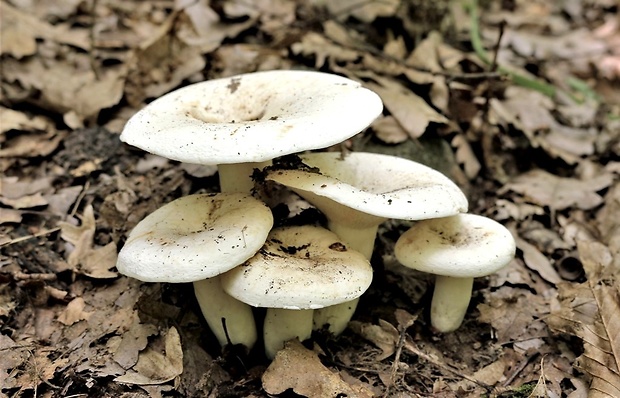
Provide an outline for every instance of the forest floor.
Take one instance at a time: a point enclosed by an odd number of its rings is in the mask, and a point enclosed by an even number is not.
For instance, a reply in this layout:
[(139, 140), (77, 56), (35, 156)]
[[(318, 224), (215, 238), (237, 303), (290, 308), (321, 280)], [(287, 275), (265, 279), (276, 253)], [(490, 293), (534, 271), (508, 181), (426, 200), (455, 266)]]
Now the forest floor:
[[(464, 1), (365, 1), (221, 0), (171, 1), (77, 0), (51, 1), (2, 0), (1, 6), (0, 243), (0, 397), (263, 397), (279, 395), (317, 397), (620, 397), (620, 8), (613, 0), (521, 1), (486, 1), (478, 6)], [(513, 233), (518, 247), (515, 259), (503, 271), (475, 281), (472, 300), (463, 325), (454, 333), (440, 334), (431, 329), (428, 311), (434, 279), (398, 265), (391, 251), (395, 241), (412, 223), (391, 221), (381, 227), (373, 260), (376, 275), (348, 329), (337, 339), (317, 332), (305, 345), (291, 343), (270, 363), (257, 348), (249, 354), (220, 348), (202, 318), (190, 284), (143, 283), (117, 273), (116, 257), (129, 232), (141, 219), (172, 200), (192, 193), (218, 190), (216, 170), (167, 160), (121, 143), (118, 137), (127, 119), (147, 103), (173, 89), (199, 81), (269, 69), (311, 69), (342, 75), (363, 83), (383, 98), (385, 113), (366, 130), (335, 149), (386, 153), (426, 163), (448, 175), (468, 194), (471, 212), (499, 220)]]

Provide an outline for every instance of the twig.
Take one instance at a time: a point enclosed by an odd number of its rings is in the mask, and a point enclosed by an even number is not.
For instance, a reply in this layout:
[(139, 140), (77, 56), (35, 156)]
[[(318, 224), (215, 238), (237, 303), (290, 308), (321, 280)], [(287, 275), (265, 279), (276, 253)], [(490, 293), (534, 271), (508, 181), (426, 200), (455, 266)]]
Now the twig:
[(483, 382), (472, 377), (462, 373), (457, 370), (450, 367), (438, 361), (422, 351), (411, 341), (407, 341), (404, 347), (411, 352), (419, 357), (432, 364), (457, 376), (480, 386), (484, 388), (489, 392), (493, 391), (493, 387)]
[[(537, 79), (533, 79), (510, 70), (498, 64), (497, 71), (498, 71), (508, 76), (512, 81), (516, 85), (532, 89), (552, 98), (556, 95), (557, 91), (556, 87)], [(477, 56), (487, 65), (491, 65), (492, 61), (489, 57), (482, 43), (479, 26), (479, 17), (477, 0), (472, 0), (467, 7), (470, 14), (471, 21), (470, 34), (470, 40), (473, 48)]]
[(51, 234), (60, 230), (62, 228), (58, 227), (57, 227), (50, 229), (38, 232), (38, 233), (31, 235), (19, 237), (6, 242), (0, 243), (0, 247), (3, 247), (18, 243), (27, 240)]

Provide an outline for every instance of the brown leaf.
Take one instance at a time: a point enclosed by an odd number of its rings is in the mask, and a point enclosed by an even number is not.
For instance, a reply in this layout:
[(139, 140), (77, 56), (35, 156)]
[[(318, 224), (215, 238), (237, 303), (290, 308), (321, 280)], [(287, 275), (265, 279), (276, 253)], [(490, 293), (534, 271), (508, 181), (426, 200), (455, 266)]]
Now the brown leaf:
[(520, 175), (503, 187), (502, 191), (510, 190), (518, 193), (524, 196), (526, 200), (542, 206), (548, 206), (555, 210), (561, 210), (575, 206), (581, 209), (586, 210), (591, 209), (601, 204), (603, 200), (601, 196), (595, 192), (605, 189), (613, 183), (613, 176), (610, 174), (603, 174), (588, 180), (580, 180), (573, 178), (565, 178), (554, 175), (543, 170), (537, 169)]
[(527, 267), (537, 272), (542, 278), (551, 283), (556, 284), (562, 281), (562, 279), (551, 263), (549, 259), (543, 254), (533, 245), (520, 238), (516, 238), (517, 246), (523, 253), (523, 258)]
[(412, 138), (418, 138), (425, 132), (427, 127), (430, 122), (443, 123), (448, 123), (447, 119), (428, 105), (426, 101), (417, 95), (412, 91), (406, 88), (396, 80), (375, 75), (371, 77), (378, 83), (369, 82), (364, 85), (375, 92), (380, 96), (383, 101), (385, 106), (393, 116)]
[(296, 340), (292, 340), (285, 343), (285, 347), (277, 353), (275, 358), (262, 377), (263, 387), (268, 394), (279, 394), (291, 388), (296, 393), (309, 398), (318, 398), (344, 396), (354, 398), (369, 398), (374, 395), (362, 386), (352, 386), (343, 381), (341, 377), (331, 371), (321, 363), (316, 353), (307, 349)]
[(139, 354), (138, 361), (134, 367), (135, 371), (129, 371), (124, 375), (116, 378), (115, 381), (123, 383), (142, 385), (162, 384), (174, 379), (183, 372), (183, 353), (179, 334), (175, 327), (171, 327), (165, 337), (165, 341), (164, 354), (151, 348), (147, 348)]
[(103, 247), (94, 246), (93, 242), (96, 226), (92, 205), (88, 205), (84, 210), (83, 216), (81, 217), (82, 223), (79, 227), (67, 222), (60, 222), (61, 232), (61, 237), (74, 246), (67, 259), (68, 264), (79, 272), (94, 278), (112, 278), (117, 276), (117, 272), (108, 271), (115, 266), (117, 255), (116, 245), (113, 241)]
[(592, 378), (588, 397), (620, 397), (620, 316), (620, 286), (616, 278), (618, 270), (613, 268), (611, 256), (604, 246), (597, 242), (579, 241), (578, 250), (588, 281), (580, 285), (560, 285), (561, 308), (553, 313), (547, 320), (550, 328), (563, 333), (574, 335), (582, 340), (585, 352), (578, 358), (576, 366), (589, 374)]
[(83, 320), (87, 320), (93, 313), (84, 311), (85, 306), (85, 302), (83, 298), (77, 297), (70, 302), (62, 313), (58, 316), (57, 321), (65, 325), (71, 325), (79, 321)]
[(351, 321), (349, 324), (349, 328), (359, 335), (372, 343), (383, 352), (374, 358), (375, 361), (381, 361), (393, 355), (396, 349), (396, 346), (399, 340), (399, 331), (390, 323), (380, 319), (378, 325), (356, 321)]

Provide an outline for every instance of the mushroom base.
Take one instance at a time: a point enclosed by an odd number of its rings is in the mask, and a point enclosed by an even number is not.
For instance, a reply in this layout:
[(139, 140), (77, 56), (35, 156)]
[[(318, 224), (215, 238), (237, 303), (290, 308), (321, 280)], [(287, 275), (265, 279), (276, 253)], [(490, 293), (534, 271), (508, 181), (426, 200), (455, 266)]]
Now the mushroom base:
[(336, 336), (340, 335), (345, 330), (355, 311), (360, 298), (347, 302), (315, 310), (313, 318), (313, 329), (317, 330), (322, 328), (326, 325), (328, 325), (328, 331)]
[(473, 284), (473, 278), (464, 278), (444, 276), (437, 275), (431, 306), (431, 324), (437, 331), (445, 333), (455, 331), (462, 323), (470, 302)]
[(204, 317), (222, 347), (229, 343), (234, 344), (241, 344), (250, 349), (256, 344), (257, 336), (256, 326), (251, 307), (227, 294), (222, 288), (219, 276), (207, 279), (193, 282), (196, 297)]
[(278, 351), (284, 347), (284, 342), (296, 338), (303, 341), (311, 337), (313, 322), (313, 316), (314, 310), (309, 309), (305, 310), (293, 310), (287, 309), (269, 308), (267, 310), (264, 322), (264, 336), (265, 352), (268, 358), (273, 359)]

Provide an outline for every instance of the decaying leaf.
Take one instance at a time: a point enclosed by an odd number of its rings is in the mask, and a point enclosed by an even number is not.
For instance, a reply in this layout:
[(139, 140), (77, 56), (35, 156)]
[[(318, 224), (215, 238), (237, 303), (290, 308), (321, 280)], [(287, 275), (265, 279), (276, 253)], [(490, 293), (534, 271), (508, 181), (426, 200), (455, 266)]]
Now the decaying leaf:
[(523, 258), (526, 266), (535, 271), (544, 279), (549, 282), (555, 284), (559, 283), (562, 279), (556, 270), (555, 270), (550, 261), (545, 255), (540, 252), (540, 250), (533, 245), (522, 239), (518, 238), (516, 240), (518, 249), (523, 252)]
[(430, 122), (441, 123), (448, 123), (447, 118), (436, 111), (423, 99), (407, 88), (395, 80), (390, 78), (375, 75), (370, 77), (378, 83), (369, 82), (365, 84), (367, 87), (379, 94), (383, 101), (385, 106), (392, 115), (412, 138), (418, 138), (425, 132), (427, 127)]
[(309, 398), (319, 398), (344, 396), (354, 398), (369, 398), (374, 395), (362, 385), (352, 386), (343, 381), (340, 376), (330, 370), (321, 363), (316, 353), (307, 349), (296, 340), (292, 340), (285, 343), (285, 347), (277, 353), (275, 358), (262, 377), (263, 388), (270, 394), (280, 394), (290, 388), (296, 393)]
[(547, 322), (552, 329), (578, 337), (583, 341), (584, 352), (578, 359), (575, 365), (589, 374), (592, 378), (588, 397), (601, 398), (620, 397), (620, 316), (620, 284), (617, 277), (619, 270), (612, 264), (613, 260), (608, 250), (600, 243), (580, 241), (578, 247), (580, 258), (589, 281), (579, 285), (560, 284), (561, 307), (548, 318)]
[(390, 323), (380, 319), (378, 325), (356, 321), (350, 321), (349, 326), (353, 331), (372, 343), (383, 352), (374, 357), (376, 361), (381, 361), (389, 357), (394, 354), (399, 338), (399, 331)]
[(132, 371), (128, 371), (125, 375), (116, 378), (115, 381), (123, 383), (142, 385), (147, 385), (162, 384), (172, 380), (179, 376), (183, 371), (183, 353), (179, 334), (175, 327), (171, 327), (165, 337), (163, 353), (148, 347), (138, 355), (138, 360)]
[(537, 169), (520, 175), (511, 182), (507, 183), (502, 189), (504, 192), (508, 190), (519, 193), (524, 196), (527, 201), (543, 206), (548, 206), (552, 209), (557, 210), (561, 210), (574, 206), (584, 210), (591, 209), (601, 204), (603, 199), (597, 192), (609, 187), (613, 181), (613, 176), (606, 173), (588, 180), (581, 180), (574, 178), (559, 177), (543, 170)]
[(81, 218), (82, 222), (80, 226), (76, 226), (67, 222), (60, 222), (61, 232), (61, 237), (66, 241), (73, 245), (73, 249), (68, 256), (67, 260), (69, 265), (79, 272), (94, 278), (112, 278), (117, 276), (116, 272), (108, 271), (116, 265), (117, 253), (116, 244), (112, 242), (102, 247), (94, 246), (93, 242), (95, 233), (96, 225), (92, 205), (87, 205)]
[(88, 312), (84, 311), (85, 306), (85, 302), (83, 298), (77, 297), (70, 302), (65, 309), (59, 316), (58, 319), (59, 322), (65, 325), (71, 325), (81, 320), (87, 320), (93, 312)]

